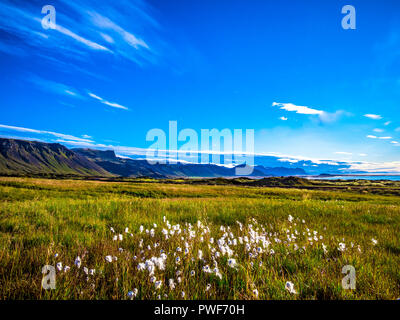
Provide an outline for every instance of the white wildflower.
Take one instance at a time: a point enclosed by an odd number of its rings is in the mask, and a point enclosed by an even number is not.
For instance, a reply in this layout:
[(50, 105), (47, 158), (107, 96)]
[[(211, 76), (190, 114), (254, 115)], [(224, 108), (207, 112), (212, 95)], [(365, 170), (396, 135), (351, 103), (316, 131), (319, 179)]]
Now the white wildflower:
[(155, 282), (155, 287), (156, 289), (160, 289), (162, 285), (162, 281), (160, 280), (159, 280)]
[(228, 259), (228, 266), (232, 267), (230, 268), (235, 268), (237, 265), (237, 263), (235, 259), (231, 258), (232, 259)]
[(133, 291), (129, 291), (127, 295), (129, 299), (132, 299), (136, 297), (138, 292), (138, 289), (135, 288)]
[(80, 268), (81, 264), (81, 258), (78, 256), (75, 260), (74, 264), (79, 268)]
[(287, 283), (286, 281), (285, 289), (289, 291), (292, 294), (297, 294), (297, 292), (294, 288), (294, 284), (292, 282), (288, 281)]

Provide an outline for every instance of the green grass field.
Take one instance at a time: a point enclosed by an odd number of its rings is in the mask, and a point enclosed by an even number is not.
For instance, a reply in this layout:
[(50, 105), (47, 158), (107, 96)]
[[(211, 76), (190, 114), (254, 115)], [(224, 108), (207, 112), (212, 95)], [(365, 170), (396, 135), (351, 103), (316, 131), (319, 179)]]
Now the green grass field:
[[(400, 292), (400, 197), (389, 194), (372, 194), (346, 190), (338, 191), (236, 186), (230, 185), (197, 185), (181, 183), (112, 182), (18, 178), (0, 178), (0, 299), (399, 299)], [(45, 264), (56, 267), (56, 289), (42, 290), (42, 268)], [(356, 289), (350, 290), (342, 287), (342, 266), (353, 265), (356, 272)], [(294, 288), (291, 292), (287, 287), (291, 282)], [(75, 263), (78, 256), (80, 261), (79, 268)]]

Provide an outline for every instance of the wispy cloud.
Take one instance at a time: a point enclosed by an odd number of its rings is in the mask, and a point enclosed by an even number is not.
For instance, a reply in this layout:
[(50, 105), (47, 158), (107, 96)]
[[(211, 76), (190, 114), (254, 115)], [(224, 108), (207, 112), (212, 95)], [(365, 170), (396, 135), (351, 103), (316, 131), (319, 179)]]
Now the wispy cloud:
[[(51, 54), (51, 50), (53, 54), (69, 55), (73, 57), (84, 55), (83, 47), (79, 48), (74, 45), (78, 43), (87, 48), (104, 51), (110, 51), (109, 49), (95, 42), (84, 37), (64, 26), (59, 22), (68, 19), (61, 19), (64, 15), (59, 10), (57, 13), (57, 19), (56, 28), (44, 30), (41, 25), (41, 21), (44, 16), (40, 12), (37, 6), (30, 2), (16, 4), (11, 2), (0, 4), (0, 29), (1, 29), (13, 36), (14, 41), (7, 42), (8, 48), (16, 48), (16, 50), (25, 50), (26, 54), (38, 53)], [(68, 37), (58, 37), (55, 32), (60, 33)], [(73, 42), (67, 42), (68, 38), (75, 41)], [(80, 26), (74, 23), (73, 27)], [(9, 50), (9, 53), (12, 54), (13, 50)]]
[(289, 119), (287, 118), (283, 116), (279, 118), (280, 120), (285, 121)]
[(146, 42), (138, 38), (133, 34), (127, 31), (109, 19), (96, 12), (92, 11), (88, 13), (92, 19), (92, 23), (97, 26), (104, 29), (109, 29), (115, 32), (120, 35), (125, 42), (136, 49), (138, 49), (141, 47), (148, 49), (150, 49)]
[(400, 162), (394, 161), (396, 162), (385, 162), (381, 163), (373, 162), (366, 162), (350, 163), (350, 167), (349, 170), (356, 171), (363, 171), (371, 173), (399, 173), (400, 171)]
[(99, 101), (104, 104), (109, 106), (112, 107), (125, 110), (130, 110), (127, 107), (114, 102), (110, 102), (104, 99), (97, 95), (90, 92), (88, 92), (88, 95), (93, 98)]
[(57, 82), (49, 80), (44, 79), (40, 77), (33, 75), (28, 75), (26, 78), (28, 81), (34, 84), (39, 88), (42, 90), (56, 94), (67, 96), (80, 99), (84, 98), (78, 93), (76, 89), (75, 89), (70, 86)]
[[(84, 100), (89, 99), (84, 96), (76, 89), (66, 85), (53, 81), (47, 80), (37, 76), (29, 75), (26, 79), (42, 90), (56, 94)], [(126, 106), (113, 102), (108, 101), (97, 95), (93, 93), (89, 92), (87, 94), (92, 98), (99, 101), (104, 104), (114, 108), (125, 110), (130, 110)]]
[(388, 140), (393, 139), (392, 137), (388, 136), (379, 137), (374, 135), (367, 135), (367, 138), (374, 139)]
[[(148, 63), (156, 63), (158, 56), (156, 52), (143, 37), (147, 35), (153, 40), (154, 45), (162, 43), (158, 38), (158, 24), (150, 15), (149, 6), (141, 1), (124, 1), (100, 3), (92, 0), (83, 0), (78, 2), (66, 1), (61, 0), (61, 4), (55, 5), (57, 15), (56, 28), (44, 30), (41, 24), (44, 15), (39, 11), (37, 2), (15, 2), (6, 0), (0, 4), (0, 29), (9, 35), (6, 41), (0, 45), (0, 51), (13, 55), (35, 55), (39, 57), (48, 57), (55, 60), (64, 61), (60, 56), (70, 58), (77, 66), (81, 61), (92, 62), (92, 56), (99, 52), (99, 57), (105, 57), (104, 53), (111, 54), (120, 59), (126, 59), (141, 65)], [(142, 36), (136, 35), (139, 30)]]
[(339, 151), (334, 153), (340, 155), (344, 155), (351, 156), (352, 154), (353, 153)]
[(373, 114), (364, 114), (364, 118), (365, 117), (375, 120), (379, 120), (383, 118), (382, 117), (381, 115)]
[(107, 34), (100, 32), (101, 37), (107, 42), (113, 44), (111, 43), (115, 43), (114, 39), (110, 36)]
[(65, 35), (68, 36), (81, 43), (92, 49), (99, 50), (107, 51), (112, 52), (111, 50), (97, 43), (90, 40), (84, 38), (76, 34), (70, 30), (61, 26), (62, 25), (57, 24), (56, 29), (56, 30)]
[(59, 138), (83, 143), (92, 143), (93, 141), (89, 139), (77, 137), (72, 135), (68, 134), (59, 133), (51, 131), (41, 130), (34, 129), (22, 127), (12, 126), (0, 124), (0, 128), (9, 131), (15, 131), (23, 133), (28, 133), (33, 134), (31, 133), (42, 135), (48, 135)]

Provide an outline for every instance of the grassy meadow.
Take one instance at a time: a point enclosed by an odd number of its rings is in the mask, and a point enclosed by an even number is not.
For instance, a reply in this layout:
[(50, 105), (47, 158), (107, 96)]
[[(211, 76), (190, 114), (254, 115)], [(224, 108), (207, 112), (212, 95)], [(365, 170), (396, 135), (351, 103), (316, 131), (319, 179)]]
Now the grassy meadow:
[[(0, 299), (396, 299), (400, 298), (400, 197), (384, 192), (377, 194), (344, 190), (255, 187), (228, 185), (204, 185), (139, 181), (133, 182), (113, 182), (1, 177), (0, 182)], [(43, 265), (53, 265), (56, 271), (56, 289), (42, 290)], [(354, 266), (356, 273), (356, 290), (342, 288), (342, 268), (346, 265)]]

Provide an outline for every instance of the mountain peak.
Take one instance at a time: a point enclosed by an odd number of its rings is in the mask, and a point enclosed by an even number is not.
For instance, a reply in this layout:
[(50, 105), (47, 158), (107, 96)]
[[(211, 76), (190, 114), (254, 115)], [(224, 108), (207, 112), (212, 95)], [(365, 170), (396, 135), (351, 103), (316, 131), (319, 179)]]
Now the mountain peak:
[(110, 176), (110, 174), (91, 160), (76, 153), (64, 146), (58, 143), (47, 143), (36, 141), (32, 141), (0, 138), (0, 173), (7, 175), (34, 175), (38, 174), (43, 175), (71, 175), (94, 176)]

